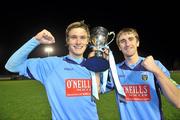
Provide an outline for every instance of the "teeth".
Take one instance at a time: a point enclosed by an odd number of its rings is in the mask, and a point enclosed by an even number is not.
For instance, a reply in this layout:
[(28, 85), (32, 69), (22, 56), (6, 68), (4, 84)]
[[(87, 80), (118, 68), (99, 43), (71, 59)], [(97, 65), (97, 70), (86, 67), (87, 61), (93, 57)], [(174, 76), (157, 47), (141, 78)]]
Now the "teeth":
[(75, 48), (80, 49), (83, 47), (81, 46), (74, 46)]

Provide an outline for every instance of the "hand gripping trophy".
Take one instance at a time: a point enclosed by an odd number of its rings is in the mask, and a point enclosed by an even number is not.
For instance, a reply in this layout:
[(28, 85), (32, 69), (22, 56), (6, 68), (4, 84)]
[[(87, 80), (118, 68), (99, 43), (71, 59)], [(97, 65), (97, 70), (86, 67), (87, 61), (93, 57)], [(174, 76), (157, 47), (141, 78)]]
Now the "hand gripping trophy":
[[(88, 69), (95, 72), (102, 72), (108, 69), (109, 67), (109, 61), (103, 57), (104, 48), (108, 47), (109, 44), (113, 41), (115, 37), (115, 33), (113, 32), (107, 32), (109, 31), (105, 28), (101, 26), (97, 26), (99, 27), (95, 27), (91, 30), (90, 37), (90, 47), (95, 48), (95, 56), (88, 58), (85, 63), (84, 66)], [(108, 41), (108, 37), (110, 36), (113, 35), (111, 40), (110, 41), (109, 43)]]
[[(100, 26), (93, 28), (90, 34), (90, 47), (94, 48), (95, 52), (95, 56), (94, 54), (93, 56), (88, 58), (84, 64), (84, 66), (88, 69), (92, 71), (91, 73), (93, 77), (94, 76), (96, 75), (92, 74), (94, 72), (102, 72), (103, 77), (102, 78), (101, 83), (102, 81), (102, 91), (100, 92), (104, 92), (106, 91), (106, 87), (108, 75), (108, 70), (106, 69), (110, 69), (114, 84), (117, 87), (115, 87), (119, 95), (120, 95), (119, 100), (124, 101), (125, 101), (125, 94), (118, 77), (115, 61), (111, 50), (109, 49), (108, 45), (113, 41), (115, 37), (115, 33), (113, 32), (107, 32), (109, 31), (105, 28), (101, 26)], [(108, 61), (104, 56), (104, 48), (108, 48), (109, 50)], [(108, 37), (111, 36), (112, 34), (112, 38), (109, 43), (108, 41)], [(92, 79), (92, 84), (94, 83), (95, 84), (93, 81), (97, 81)], [(95, 96), (98, 96), (98, 95), (95, 94)], [(94, 79), (94, 77), (91, 78)], [(96, 86), (95, 88), (97, 88)], [(95, 97), (97, 98), (99, 97)], [(93, 90), (92, 91), (93, 93)]]

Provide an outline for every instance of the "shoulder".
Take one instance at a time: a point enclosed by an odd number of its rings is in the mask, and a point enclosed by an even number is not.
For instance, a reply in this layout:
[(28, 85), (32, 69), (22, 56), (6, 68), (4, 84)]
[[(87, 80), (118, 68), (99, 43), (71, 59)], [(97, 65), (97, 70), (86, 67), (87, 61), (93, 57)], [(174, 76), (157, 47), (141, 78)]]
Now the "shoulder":
[(58, 61), (58, 64), (61, 60), (62, 62), (63, 57), (54, 56), (50, 56), (50, 57), (39, 58), (38, 60), (42, 63), (57, 63)]
[(168, 69), (158, 60), (155, 60), (155, 62), (160, 69), (166, 74), (166, 76), (170, 77), (170, 73)]
[(155, 63), (160, 67), (164, 67), (164, 66), (159, 60), (155, 60)]
[(116, 64), (117, 67), (124, 65), (122, 64), (125, 64), (125, 61), (123, 61)]

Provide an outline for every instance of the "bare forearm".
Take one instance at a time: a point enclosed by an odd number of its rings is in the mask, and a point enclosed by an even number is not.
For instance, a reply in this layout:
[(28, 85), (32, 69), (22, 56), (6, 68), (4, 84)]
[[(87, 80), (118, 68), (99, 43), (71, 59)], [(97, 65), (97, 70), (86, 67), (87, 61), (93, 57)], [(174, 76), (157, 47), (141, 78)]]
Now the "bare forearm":
[(176, 88), (176, 87), (163, 72), (159, 69), (160, 70), (158, 70), (154, 73), (156, 77), (159, 82), (163, 93), (166, 97), (175, 107), (180, 108), (180, 90)]

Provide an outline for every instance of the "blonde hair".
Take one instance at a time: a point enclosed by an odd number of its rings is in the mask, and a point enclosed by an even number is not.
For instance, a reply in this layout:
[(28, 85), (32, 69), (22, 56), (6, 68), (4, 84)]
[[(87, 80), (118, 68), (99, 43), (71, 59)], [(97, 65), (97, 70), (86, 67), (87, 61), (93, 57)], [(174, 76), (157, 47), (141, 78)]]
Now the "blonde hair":
[(134, 34), (137, 40), (139, 41), (139, 36), (137, 30), (133, 28), (125, 28), (121, 29), (118, 33), (116, 37), (116, 44), (118, 45), (119, 41), (119, 37), (123, 34), (126, 33), (130, 34), (128, 33)]
[(70, 30), (71, 32), (71, 29), (77, 28), (81, 28), (85, 30), (86, 31), (88, 36), (88, 40), (89, 40), (90, 34), (89, 28), (87, 24), (84, 23), (84, 20), (78, 22), (74, 22), (69, 25), (68, 26), (66, 29), (66, 42), (67, 42), (69, 35), (68, 37)]

